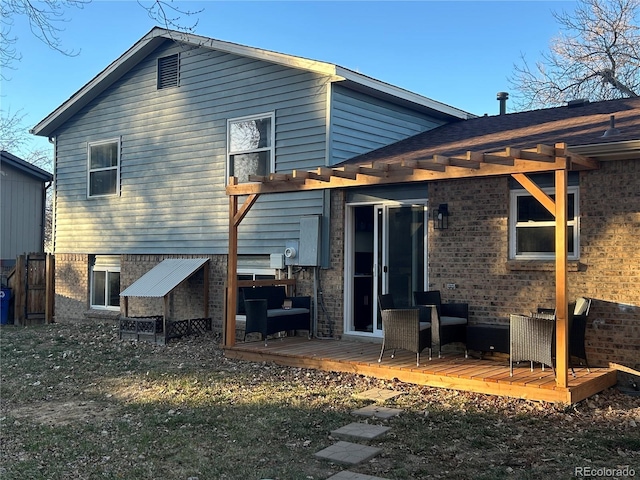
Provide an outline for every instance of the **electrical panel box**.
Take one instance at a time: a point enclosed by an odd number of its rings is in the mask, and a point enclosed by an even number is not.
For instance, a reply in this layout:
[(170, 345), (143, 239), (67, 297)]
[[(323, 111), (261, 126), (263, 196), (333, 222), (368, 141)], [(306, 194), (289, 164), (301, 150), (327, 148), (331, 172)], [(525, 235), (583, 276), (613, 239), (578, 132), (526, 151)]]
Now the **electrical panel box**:
[(309, 215), (300, 218), (300, 236), (298, 258), (298, 265), (303, 266), (318, 266), (320, 262), (321, 224), (321, 215)]
[(284, 261), (284, 255), (282, 254), (271, 254), (270, 257), (270, 268), (275, 269), (284, 269), (285, 264)]

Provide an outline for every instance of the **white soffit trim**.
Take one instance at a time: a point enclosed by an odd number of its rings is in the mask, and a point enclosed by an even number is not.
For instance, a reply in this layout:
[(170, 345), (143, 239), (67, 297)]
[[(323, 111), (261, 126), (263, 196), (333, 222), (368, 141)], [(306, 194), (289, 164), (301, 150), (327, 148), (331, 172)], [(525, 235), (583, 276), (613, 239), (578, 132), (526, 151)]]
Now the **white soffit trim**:
[(622, 159), (627, 158), (640, 158), (640, 140), (634, 140), (618, 142), (612, 142), (584, 145), (569, 146), (569, 150), (577, 154), (596, 158), (601, 161)]
[(160, 298), (165, 296), (181, 283), (197, 271), (208, 262), (208, 258), (197, 258), (193, 259), (166, 259), (152, 269), (137, 280), (130, 286), (120, 293), (120, 297), (149, 297)]
[(477, 116), (459, 109), (423, 96), (396, 86), (336, 65), (336, 72), (338, 76), (372, 89), (377, 90), (392, 96), (403, 99), (421, 106), (426, 107), (451, 116), (461, 119), (465, 119), (476, 118)]

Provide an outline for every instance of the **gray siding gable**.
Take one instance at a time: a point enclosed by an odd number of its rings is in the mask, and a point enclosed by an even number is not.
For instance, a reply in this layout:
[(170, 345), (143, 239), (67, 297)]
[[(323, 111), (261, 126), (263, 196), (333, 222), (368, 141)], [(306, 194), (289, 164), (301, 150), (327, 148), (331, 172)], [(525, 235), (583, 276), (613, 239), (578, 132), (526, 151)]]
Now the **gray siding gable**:
[(433, 118), (417, 111), (346, 88), (338, 84), (334, 84), (332, 93), (331, 124), (331, 165), (336, 164), (355, 156), (395, 142), (408, 137), (439, 126), (445, 123), (442, 119)]
[[(309, 170), (333, 164), (441, 124), (443, 116), (433, 117), (424, 110), (410, 108), (411, 102), (393, 103), (389, 95), (377, 96), (352, 89), (353, 81), (344, 82), (350, 88), (334, 83), (342, 81), (334, 74), (272, 62), (254, 55), (250, 56), (166, 39), (80, 109), (63, 122), (56, 130), (56, 221), (54, 243), (56, 253), (129, 254), (226, 254), (228, 249), (229, 200), (225, 192), (227, 121), (233, 118), (270, 113), (274, 114), (276, 172), (287, 173), (294, 169)], [(328, 249), (328, 197), (320, 191), (261, 196), (240, 226), (239, 253), (263, 255), (282, 252), (286, 241), (299, 238), (299, 218), (308, 215), (324, 215), (323, 248)], [(87, 199), (87, 143), (108, 139), (121, 139), (120, 195)], [(180, 86), (157, 90), (156, 67), (158, 57), (180, 53)]]
[[(166, 42), (76, 114), (56, 134), (56, 225), (55, 250), (61, 253), (190, 253), (224, 254), (228, 247), (228, 198), (225, 193), (227, 119), (275, 111), (276, 171), (290, 171), (294, 168), (312, 168), (326, 164), (326, 90), (329, 80), (317, 74), (206, 49)], [(240, 253), (279, 253), (286, 239), (298, 237), (299, 216), (322, 213), (322, 193), (306, 192), (301, 194), (265, 196), (254, 207), (242, 227), (249, 234), (241, 236)], [(112, 197), (87, 198), (87, 143), (121, 137), (121, 195)], [(180, 87), (156, 90), (156, 58), (178, 52), (181, 57)]]

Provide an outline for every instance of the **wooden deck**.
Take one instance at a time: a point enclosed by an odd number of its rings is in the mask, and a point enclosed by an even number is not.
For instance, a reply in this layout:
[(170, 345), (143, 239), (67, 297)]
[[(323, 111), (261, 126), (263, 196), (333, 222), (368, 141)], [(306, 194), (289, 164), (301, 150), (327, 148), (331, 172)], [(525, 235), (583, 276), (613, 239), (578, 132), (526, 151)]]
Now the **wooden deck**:
[(458, 390), (567, 404), (576, 403), (616, 384), (617, 378), (616, 371), (608, 368), (591, 368), (591, 373), (585, 368), (575, 368), (576, 378), (569, 374), (569, 385), (565, 388), (558, 387), (551, 369), (547, 368), (543, 372), (538, 364), (532, 373), (528, 361), (514, 366), (514, 376), (510, 377), (508, 360), (465, 358), (463, 354), (449, 353), (443, 358), (429, 360), (426, 350), (421, 358), (420, 366), (416, 366), (415, 355), (409, 352), (398, 350), (394, 359), (390, 359), (390, 352), (386, 352), (382, 363), (378, 363), (380, 344), (340, 340), (308, 339), (304, 337), (288, 337), (270, 340), (266, 348), (263, 341), (239, 343), (232, 347), (225, 348), (225, 355), (232, 358), (254, 361), (266, 361), (288, 366), (351, 373), (386, 379), (397, 379), (404, 382)]

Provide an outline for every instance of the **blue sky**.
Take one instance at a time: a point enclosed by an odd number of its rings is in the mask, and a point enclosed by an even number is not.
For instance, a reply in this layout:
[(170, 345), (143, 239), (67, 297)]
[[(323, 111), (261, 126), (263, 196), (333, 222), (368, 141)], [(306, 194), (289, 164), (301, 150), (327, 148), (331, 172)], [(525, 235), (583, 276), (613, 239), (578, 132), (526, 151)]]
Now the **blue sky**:
[[(196, 16), (183, 18), (184, 25), (199, 21), (194, 33), (218, 39), (333, 63), (409, 90), (478, 115), (499, 113), (496, 92), (509, 90), (508, 78), (523, 52), (530, 64), (539, 58), (540, 52), (548, 50), (550, 40), (560, 31), (551, 11), (574, 11), (575, 1), (411, 1), (407, 2), (373, 1), (258, 1), (176, 1), (175, 5), (184, 10), (204, 10)], [(79, 53), (75, 56), (65, 56), (49, 48), (34, 37), (24, 19), (15, 18), (11, 33), (19, 38), (16, 46), (22, 57), (13, 70), (3, 71), (10, 79), (2, 82), (0, 94), (1, 110), (26, 113), (25, 122), (29, 128), (39, 122), (156, 25), (135, 0), (106, 1), (95, 0), (81, 9), (69, 9), (65, 16), (68, 21), (60, 24), (63, 48)], [(33, 148), (50, 148), (46, 139), (33, 138)]]

